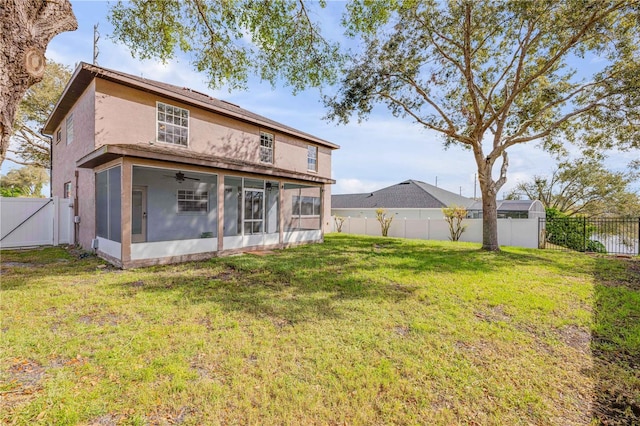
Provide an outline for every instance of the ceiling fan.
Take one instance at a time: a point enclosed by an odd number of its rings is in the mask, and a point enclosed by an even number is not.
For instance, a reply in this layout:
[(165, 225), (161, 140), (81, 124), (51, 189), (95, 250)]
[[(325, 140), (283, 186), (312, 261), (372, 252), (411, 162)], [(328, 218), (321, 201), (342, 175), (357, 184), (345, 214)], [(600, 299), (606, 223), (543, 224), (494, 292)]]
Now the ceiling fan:
[(186, 180), (200, 181), (200, 179), (196, 178), (189, 177), (185, 176), (185, 174), (180, 171), (179, 171), (174, 174), (176, 175), (164, 175), (167, 177), (171, 177), (175, 179), (176, 181), (180, 183), (185, 181)]

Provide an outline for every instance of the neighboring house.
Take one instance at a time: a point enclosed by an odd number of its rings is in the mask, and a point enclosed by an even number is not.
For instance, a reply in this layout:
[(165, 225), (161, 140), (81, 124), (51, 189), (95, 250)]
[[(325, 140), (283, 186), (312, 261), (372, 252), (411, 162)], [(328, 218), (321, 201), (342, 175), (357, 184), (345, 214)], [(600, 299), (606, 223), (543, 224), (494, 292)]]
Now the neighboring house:
[(52, 195), (73, 199), (76, 218), (76, 240), (84, 249), (96, 248), (98, 255), (123, 268), (206, 258), (222, 253), (281, 247), (306, 242), (322, 241), (325, 229), (330, 229), (331, 155), (337, 145), (258, 115), (237, 106), (189, 89), (154, 81), (88, 64), (80, 63), (43, 129), (44, 133), (52, 136)]
[[(442, 209), (446, 207), (461, 206), (468, 210), (468, 217), (473, 218), (482, 217), (482, 205), (480, 201), (474, 200), (417, 180), (409, 180), (370, 193), (352, 194), (337, 194), (332, 196), (331, 214), (337, 216), (359, 218), (375, 218), (377, 209), (382, 208), (386, 210), (388, 214), (401, 218), (412, 219), (444, 219)], [(517, 201), (498, 201), (498, 218), (511, 217), (515, 218), (544, 217), (544, 209), (540, 201), (521, 200)], [(543, 216), (537, 216), (539, 209)]]
[[(544, 206), (540, 200), (497, 200), (497, 206), (498, 218), (514, 218), (518, 219), (535, 218), (545, 218), (546, 214)], [(482, 218), (482, 201), (476, 201), (467, 208), (469, 218)]]

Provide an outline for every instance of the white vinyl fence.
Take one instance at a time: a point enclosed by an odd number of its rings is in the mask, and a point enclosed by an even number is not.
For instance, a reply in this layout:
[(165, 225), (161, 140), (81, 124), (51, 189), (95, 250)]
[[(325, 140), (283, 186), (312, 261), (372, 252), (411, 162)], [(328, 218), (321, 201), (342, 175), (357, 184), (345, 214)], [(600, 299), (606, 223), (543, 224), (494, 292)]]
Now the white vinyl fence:
[[(447, 222), (443, 219), (406, 219), (394, 217), (388, 232), (389, 237), (432, 240), (449, 240), (450, 234)], [(498, 219), (498, 237), (500, 245), (530, 248), (538, 248), (538, 219)], [(354, 218), (346, 217), (341, 232), (353, 234), (376, 236), (381, 236), (381, 227), (376, 218)], [(482, 243), (482, 219), (464, 219), (462, 223), (466, 228), (459, 241)], [(332, 216), (334, 232), (337, 232), (335, 221)]]
[(73, 208), (70, 199), (50, 198), (10, 198), (0, 197), (0, 249), (49, 245), (70, 244), (74, 242)]

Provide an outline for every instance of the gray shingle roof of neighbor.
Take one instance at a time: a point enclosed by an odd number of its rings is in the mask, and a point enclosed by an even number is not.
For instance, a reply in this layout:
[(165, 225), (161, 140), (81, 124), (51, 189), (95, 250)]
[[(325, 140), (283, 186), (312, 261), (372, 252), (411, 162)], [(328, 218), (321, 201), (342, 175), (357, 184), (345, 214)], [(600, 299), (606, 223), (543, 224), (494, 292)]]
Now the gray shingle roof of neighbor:
[(417, 180), (408, 180), (370, 193), (350, 194), (340, 194), (332, 195), (332, 208), (336, 209), (379, 208), (438, 208), (449, 207), (454, 205), (466, 207), (474, 203), (474, 200)]

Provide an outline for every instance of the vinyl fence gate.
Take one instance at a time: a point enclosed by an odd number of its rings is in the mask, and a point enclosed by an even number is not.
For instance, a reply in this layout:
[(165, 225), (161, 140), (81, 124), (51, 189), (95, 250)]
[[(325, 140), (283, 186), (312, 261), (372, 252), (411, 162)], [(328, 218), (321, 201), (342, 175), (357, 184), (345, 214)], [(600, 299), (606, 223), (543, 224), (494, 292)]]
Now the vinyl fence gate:
[(623, 255), (640, 255), (640, 218), (539, 218), (539, 247), (544, 249), (559, 250), (573, 250), (581, 252), (592, 252)]
[(6, 249), (49, 245), (70, 244), (74, 243), (74, 230), (72, 200), (57, 198), (14, 198), (0, 197), (0, 249)]

